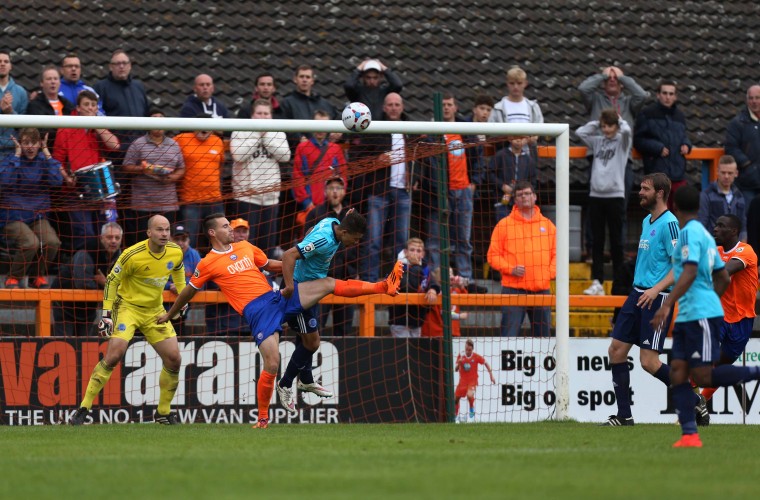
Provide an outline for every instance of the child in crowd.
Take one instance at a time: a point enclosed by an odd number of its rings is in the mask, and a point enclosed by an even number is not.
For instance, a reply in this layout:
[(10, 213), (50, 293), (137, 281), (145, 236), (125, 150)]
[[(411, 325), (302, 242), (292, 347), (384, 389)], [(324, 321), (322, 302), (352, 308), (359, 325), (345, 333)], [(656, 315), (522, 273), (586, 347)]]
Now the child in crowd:
[[(525, 71), (518, 66), (513, 66), (506, 72), (506, 80), (508, 91), (508, 95), (502, 98), (495, 106), (489, 118), (489, 122), (494, 123), (543, 123), (544, 119), (541, 109), (537, 101), (526, 99), (524, 95), (524, 91), (528, 84), (527, 75)], [(538, 137), (532, 135), (529, 139), (529, 146), (535, 147)]]
[(537, 182), (537, 157), (530, 149), (525, 147), (529, 142), (529, 137), (516, 137), (511, 139), (509, 148), (501, 149), (491, 160), (488, 170), (488, 181), (490, 186), (496, 186), (499, 194), (499, 201), (496, 205), (497, 216), (498, 220), (507, 216), (512, 209), (512, 197), (514, 186), (518, 181), (525, 180), (531, 182), (535, 189)]
[[(322, 205), (325, 201), (325, 181), (331, 177), (340, 176), (346, 182), (345, 169), (346, 159), (340, 146), (334, 142), (329, 142), (329, 134), (325, 132), (316, 132), (311, 139), (303, 139), (298, 145), (295, 151), (293, 168), (294, 196), (300, 211), (297, 215), (297, 223), (300, 227), (298, 240), (303, 237), (303, 227), (307, 215), (314, 207)], [(330, 120), (330, 116), (326, 111), (317, 110), (312, 117), (316, 120)]]
[(623, 228), (626, 215), (625, 190), (626, 186), (625, 179), (626, 169), (632, 146), (632, 132), (628, 123), (620, 117), (615, 109), (610, 108), (602, 110), (599, 120), (593, 120), (576, 130), (578, 137), (586, 144), (593, 155), (593, 160), (590, 178), (589, 208), (591, 229), (593, 237), (592, 258), (592, 285), (583, 292), (588, 295), (603, 295), (605, 230), (609, 232), (610, 247), (613, 269), (620, 269), (623, 264)]
[[(442, 306), (437, 304), (429, 308), (422, 326), (422, 337), (439, 337), (443, 336), (443, 329)], [(460, 320), (467, 319), (469, 313), (461, 311), (459, 305), (452, 305), (451, 309), (452, 325), (452, 336), (458, 337), (461, 336), (461, 329)], [(453, 269), (449, 269), (451, 283), (450, 290), (452, 295), (457, 294), (468, 294), (466, 280), (459, 276), (454, 275)], [(441, 283), (441, 277), (440, 268), (436, 268), (431, 274), (431, 281), (437, 283)], [(440, 288), (436, 295), (440, 294)]]
[(5, 283), (5, 288), (10, 289), (20, 288), (22, 280), (30, 270), (34, 273), (29, 280), (29, 287), (39, 289), (50, 288), (46, 277), (49, 263), (53, 262), (58, 253), (61, 244), (55, 230), (48, 220), (47, 213), (51, 207), (50, 188), (60, 187), (69, 178), (59, 162), (53, 158), (47, 147), (47, 134), (42, 138), (37, 128), (22, 128), (17, 139), (11, 135), (16, 151), (0, 161), (0, 188), (3, 198), (3, 206), (0, 210), (0, 221), (2, 234), (9, 247), (11, 255), (10, 267)]
[[(430, 281), (429, 270), (423, 262), (425, 254), (424, 242), (419, 238), (413, 237), (408, 240), (405, 248), (403, 257), (399, 259), (405, 267), (399, 292), (404, 293), (425, 293), (425, 297), (428, 304), (434, 303), (440, 290), (438, 285)], [(391, 306), (389, 322), (392, 336), (397, 338), (420, 337), (425, 313), (428, 306), (403, 304)]]

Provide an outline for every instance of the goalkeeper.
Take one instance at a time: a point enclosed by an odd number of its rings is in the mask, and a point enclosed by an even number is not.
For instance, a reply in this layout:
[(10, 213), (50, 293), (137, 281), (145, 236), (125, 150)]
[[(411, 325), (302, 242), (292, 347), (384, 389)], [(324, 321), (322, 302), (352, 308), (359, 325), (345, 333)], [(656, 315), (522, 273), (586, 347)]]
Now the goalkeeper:
[(170, 240), (170, 222), (162, 215), (155, 215), (148, 220), (147, 239), (126, 249), (121, 255), (107, 277), (102, 308), (102, 317), (98, 326), (99, 335), (109, 339), (106, 355), (94, 368), (80, 407), (70, 420), (71, 425), (82, 425), (86, 421), (94, 400), (108, 381), (115, 367), (123, 357), (134, 334), (139, 329), (161, 358), (164, 363), (159, 378), (160, 394), (155, 423), (174, 425), (179, 423), (175, 414), (170, 413), (170, 404), (177, 389), (181, 359), (175, 331), (171, 323), (156, 324), (156, 318), (165, 312), (162, 299), (164, 287), (171, 275), (179, 293), (185, 288), (182, 249)]

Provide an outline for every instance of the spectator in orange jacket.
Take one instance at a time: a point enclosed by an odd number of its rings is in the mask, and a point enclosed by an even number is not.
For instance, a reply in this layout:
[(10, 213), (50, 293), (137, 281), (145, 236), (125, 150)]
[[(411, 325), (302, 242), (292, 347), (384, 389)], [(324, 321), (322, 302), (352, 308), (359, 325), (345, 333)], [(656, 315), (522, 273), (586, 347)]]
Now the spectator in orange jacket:
[[(490, 266), (502, 274), (502, 294), (532, 294), (549, 295), (550, 282), (556, 276), (556, 228), (550, 220), (541, 214), (540, 210), (536, 205), (536, 195), (531, 183), (521, 180), (515, 187), (514, 196), (514, 207), (510, 215), (500, 220), (493, 231), (487, 257)], [(515, 337), (519, 335), (524, 316), (527, 313), (531, 322), (531, 336), (549, 336), (551, 325), (551, 308), (547, 306), (526, 307), (522, 306), (502, 306), (501, 336)]]

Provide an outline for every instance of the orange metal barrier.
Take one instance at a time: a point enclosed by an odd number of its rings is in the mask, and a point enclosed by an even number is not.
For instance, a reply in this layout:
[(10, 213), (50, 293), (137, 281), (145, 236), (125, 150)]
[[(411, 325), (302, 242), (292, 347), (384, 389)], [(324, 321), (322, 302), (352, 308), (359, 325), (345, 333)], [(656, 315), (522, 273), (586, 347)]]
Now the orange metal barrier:
[[(686, 156), (686, 160), (698, 160), (702, 161), (702, 181), (703, 189), (708, 183), (716, 181), (717, 176), (717, 170), (719, 158), (726, 153), (723, 148), (695, 148)], [(587, 148), (580, 146), (574, 146), (569, 148), (569, 155), (571, 159), (579, 159), (586, 158), (587, 154)], [(538, 155), (542, 158), (556, 158), (556, 146), (538, 146)], [(633, 158), (640, 159), (641, 156), (634, 148), (633, 153)]]
[[(47, 290), (24, 289), (0, 289), (0, 302), (36, 302), (36, 328), (37, 336), (47, 337), (51, 335), (51, 318), (52, 302), (102, 302), (102, 291), (94, 290), (53, 289)], [(359, 336), (375, 336), (375, 311), (377, 305), (427, 305), (423, 294), (401, 294), (395, 297), (380, 295), (365, 296), (354, 298), (337, 297), (330, 294), (320, 302), (330, 304), (354, 304), (360, 308), (360, 319)], [(451, 303), (455, 305), (474, 307), (497, 307), (505, 305), (523, 305), (527, 306), (554, 305), (556, 296), (548, 295), (459, 294), (452, 294)], [(625, 300), (626, 296), (599, 296), (571, 295), (569, 301), (571, 307), (621, 307)], [(227, 301), (220, 291), (204, 291), (196, 293), (192, 303), (223, 303)], [(164, 302), (172, 303), (176, 296), (167, 290), (164, 294)]]

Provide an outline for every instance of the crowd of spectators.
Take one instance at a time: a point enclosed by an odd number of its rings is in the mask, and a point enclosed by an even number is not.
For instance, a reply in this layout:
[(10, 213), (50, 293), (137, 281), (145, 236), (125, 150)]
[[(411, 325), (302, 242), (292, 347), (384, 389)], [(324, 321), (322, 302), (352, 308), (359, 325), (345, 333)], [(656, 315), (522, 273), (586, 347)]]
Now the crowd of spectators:
[[(515, 137), (498, 144), (486, 137), (445, 134), (441, 137), (414, 136), (398, 133), (345, 136), (338, 134), (234, 131), (229, 138), (208, 129), (173, 135), (164, 130), (0, 129), (0, 233), (8, 253), (5, 288), (48, 287), (48, 264), (58, 262), (55, 286), (88, 289), (103, 288), (99, 279), (120, 248), (143, 239), (147, 221), (154, 212), (165, 215), (191, 251), (206, 249), (199, 222), (205, 215), (226, 210), (251, 241), (275, 259), (313, 224), (328, 214), (342, 215), (350, 204), (368, 215), (369, 231), (356, 255), (344, 255), (335, 266), (335, 273), (376, 282), (389, 258), (422, 246), (428, 267), (440, 273), (442, 244), (439, 238), (439, 221), (448, 222), (451, 262), (460, 290), (482, 294), (488, 290), (475, 282), (475, 262), (487, 260), (506, 293), (548, 293), (548, 281), (553, 277), (554, 256), (545, 239), (554, 229), (537, 206), (539, 180), (537, 137)], [(673, 181), (673, 192), (687, 183), (685, 156), (693, 149), (685, 117), (677, 105), (677, 83), (662, 79), (655, 92), (656, 101), (646, 105), (651, 94), (618, 67), (609, 65), (577, 86), (590, 120), (575, 133), (589, 151), (590, 176), (584, 238), (592, 258), (593, 282), (585, 294), (603, 294), (606, 237), (614, 267), (622, 266), (628, 196), (633, 186), (631, 147), (641, 154), (645, 173), (663, 172)], [(133, 75), (131, 57), (122, 49), (112, 52), (107, 76), (89, 86), (83, 79), (83, 63), (76, 54), (67, 54), (58, 65), (43, 67), (38, 88), (29, 92), (13, 80), (11, 54), (0, 51), (0, 110), (5, 114), (153, 117), (284, 119), (338, 119), (341, 106), (316, 92), (316, 68), (303, 63), (293, 70), (292, 90), (280, 99), (274, 75), (266, 72), (256, 75), (254, 88), (235, 115), (215, 94), (213, 75), (198, 73), (180, 110), (172, 111), (153, 108), (145, 85)], [(742, 237), (757, 245), (760, 180), (760, 84), (747, 90), (746, 105), (727, 126), (725, 155), (720, 161), (718, 180), (703, 191), (700, 218), (710, 232), (717, 217), (731, 212), (743, 222)], [(526, 71), (514, 65), (506, 70), (506, 94), (496, 102), (491, 95), (478, 94), (469, 113), (459, 109), (461, 96), (443, 93), (443, 121), (543, 123), (540, 102), (526, 97), (529, 81)], [(366, 59), (351, 70), (344, 85), (345, 100), (365, 102), (376, 120), (401, 121), (409, 119), (404, 107), (402, 78), (378, 59)], [(548, 308), (504, 308), (502, 334), (518, 335), (525, 312), (532, 319), (534, 335), (549, 335)], [(493, 231), (488, 255), (474, 255), (473, 226), (477, 198), (488, 200)], [(420, 144), (436, 141), (447, 147), (445, 187), (438, 155), (420, 160), (414, 152)], [(424, 311), (419, 311), (414, 324), (395, 325), (398, 331), (419, 335)], [(101, 172), (107, 189), (88, 192), (90, 177)], [(333, 318), (350, 324), (350, 306), (333, 307)], [(283, 205), (290, 198), (299, 215), (285, 223)], [(350, 161), (373, 161), (375, 166), (356, 172), (349, 170)], [(71, 321), (64, 306), (57, 312), (63, 332)], [(419, 203), (422, 214), (417, 228), (412, 223), (413, 203)], [(84, 307), (76, 319), (87, 323), (91, 311)], [(420, 290), (416, 273), (406, 286)], [(293, 191), (280, 189), (285, 179), (293, 182)], [(446, 203), (438, 199), (438, 192), (448, 192)], [(62, 246), (70, 252), (55, 260)], [(529, 241), (537, 251), (525, 253)], [(336, 327), (346, 335), (351, 327)], [(225, 328), (216, 320), (213, 330)]]

